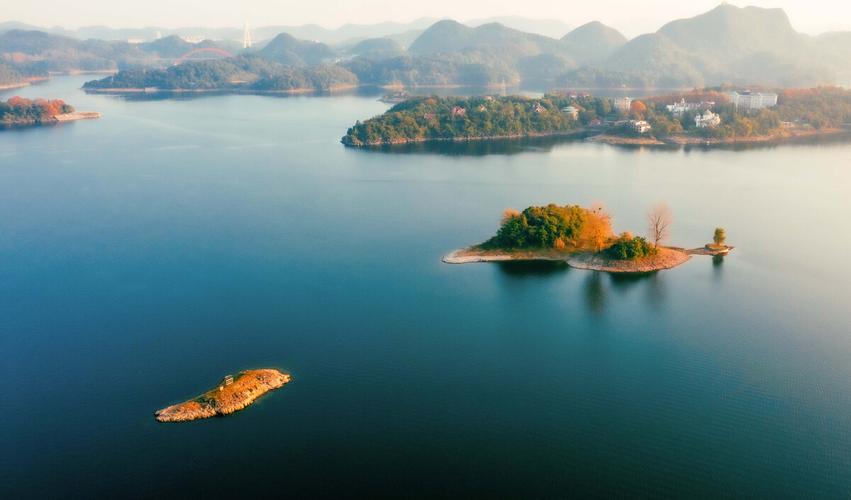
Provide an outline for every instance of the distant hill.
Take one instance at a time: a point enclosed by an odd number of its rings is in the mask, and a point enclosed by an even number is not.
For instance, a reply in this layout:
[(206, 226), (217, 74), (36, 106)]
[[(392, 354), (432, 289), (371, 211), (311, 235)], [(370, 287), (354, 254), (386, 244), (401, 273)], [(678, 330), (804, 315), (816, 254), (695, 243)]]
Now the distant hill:
[(331, 61), (336, 57), (336, 53), (327, 45), (317, 42), (299, 40), (287, 33), (282, 33), (277, 36), (258, 52), (261, 57), (281, 64), (297, 66), (310, 66), (322, 64)]
[(724, 61), (763, 52), (784, 53), (792, 52), (797, 54), (806, 49), (805, 38), (794, 30), (785, 12), (781, 9), (768, 9), (756, 7), (739, 8), (728, 4), (724, 4), (708, 12), (692, 18), (673, 21), (662, 27), (658, 33), (666, 36), (679, 47), (689, 52)]
[(656, 33), (639, 36), (619, 49), (603, 62), (597, 65), (602, 68), (613, 71), (619, 71), (641, 76), (649, 80), (657, 78), (650, 86), (669, 87), (684, 87), (695, 86), (700, 87), (705, 84), (700, 56), (694, 56), (663, 34)]
[(400, 43), (390, 38), (374, 38), (361, 41), (350, 48), (346, 51), (348, 55), (373, 59), (384, 59), (401, 56), (405, 51)]
[(559, 20), (545, 19), (534, 19), (516, 16), (504, 16), (500, 17), (492, 17), (481, 19), (468, 20), (464, 24), (472, 27), (476, 27), (487, 24), (497, 23), (509, 28), (529, 33), (536, 34), (558, 39), (563, 36), (571, 30), (571, 26)]
[[(342, 26), (333, 30), (317, 26), (269, 26), (252, 30), (255, 46), (244, 52), (241, 47), (242, 30), (232, 28), (211, 29), (185, 28), (186, 33), (205, 33), (226, 39), (192, 44), (172, 35), (176, 30), (163, 30), (163, 38), (139, 44), (99, 39), (81, 39), (57, 34), (62, 28), (51, 28), (52, 32), (14, 29), (22, 24), (11, 22), (0, 25), (0, 60), (21, 74), (51, 71), (131, 69), (142, 67), (165, 67), (195, 47), (217, 47), (236, 55), (254, 54), (265, 61), (296, 68), (337, 66), (345, 71), (333, 77), (349, 83), (348, 72), (353, 73), (361, 84), (427, 86), (524, 84), (539, 89), (559, 88), (642, 87), (672, 88), (713, 86), (725, 84), (799, 87), (851, 82), (851, 33), (831, 33), (816, 37), (796, 33), (783, 10), (752, 7), (741, 8), (725, 4), (698, 16), (672, 21), (657, 31), (628, 40), (620, 32), (599, 22), (588, 23), (557, 38), (520, 30), (492, 21), (474, 27), (450, 20), (421, 19), (411, 23), (386, 23)], [(561, 31), (564, 23), (508, 18), (499, 20), (539, 31)], [(75, 29), (77, 33), (133, 34), (101, 27)], [(140, 34), (156, 32), (157, 28), (141, 28)]]
[(603, 60), (609, 57), (618, 49), (627, 43), (627, 38), (617, 30), (595, 21), (586, 24), (570, 32), (561, 39), (563, 43), (567, 45), (579, 62), (590, 63)]
[(669, 87), (688, 87), (729, 83), (742, 85), (756, 83), (773, 86), (807, 86), (834, 83), (843, 63), (843, 54), (834, 48), (845, 40), (839, 35), (821, 42), (795, 32), (784, 10), (753, 7), (741, 8), (724, 4), (708, 12), (692, 18), (673, 21), (663, 26), (657, 33), (640, 36), (626, 43), (604, 60), (589, 62), (586, 67), (566, 75), (562, 82), (565, 85), (582, 85), (592, 81), (600, 84), (606, 81), (614, 85)]
[(501, 55), (505, 57), (517, 57), (538, 55), (544, 53), (567, 55), (565, 48), (558, 40), (512, 29), (497, 23), (492, 23), (473, 28), (455, 21), (446, 20), (435, 23), (418, 37), (408, 50), (414, 55), (431, 55), (439, 53), (475, 52)]
[(489, 74), (488, 83), (494, 84), (504, 80), (510, 83), (547, 80), (557, 75), (576, 67), (576, 63), (568, 47), (559, 40), (511, 29), (496, 23), (488, 24), (473, 28), (454, 21), (440, 21), (432, 26), (416, 39), (407, 52), (414, 56), (429, 57), (470, 65), (479, 65), (479, 71)]

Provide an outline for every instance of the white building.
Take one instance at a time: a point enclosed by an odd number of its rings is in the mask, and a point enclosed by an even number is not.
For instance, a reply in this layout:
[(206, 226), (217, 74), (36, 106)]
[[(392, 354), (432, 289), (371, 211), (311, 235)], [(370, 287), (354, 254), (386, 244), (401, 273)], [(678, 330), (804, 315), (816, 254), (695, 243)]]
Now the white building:
[(719, 115), (707, 109), (703, 114), (698, 114), (695, 118), (695, 123), (697, 128), (714, 128), (721, 124), (721, 119)]
[(568, 116), (574, 121), (578, 120), (579, 116), (579, 109), (574, 106), (571, 105), (562, 109), (562, 112), (566, 114)]
[(652, 126), (646, 121), (642, 120), (631, 120), (629, 123), (635, 132), (639, 134), (644, 134), (652, 130)]
[(756, 110), (768, 108), (776, 106), (778, 101), (778, 95), (775, 93), (762, 93), (756, 92), (745, 91), (741, 92), (731, 92), (730, 97), (732, 102), (735, 106), (737, 110)]
[(632, 102), (633, 100), (629, 97), (621, 97), (613, 99), (614, 108), (619, 112), (623, 113), (627, 113), (630, 111)]
[(691, 111), (697, 111), (710, 110), (714, 108), (716, 103), (713, 101), (701, 101), (700, 103), (694, 102), (686, 102), (684, 98), (679, 101), (665, 107), (673, 116), (678, 117), (682, 116), (685, 113)]

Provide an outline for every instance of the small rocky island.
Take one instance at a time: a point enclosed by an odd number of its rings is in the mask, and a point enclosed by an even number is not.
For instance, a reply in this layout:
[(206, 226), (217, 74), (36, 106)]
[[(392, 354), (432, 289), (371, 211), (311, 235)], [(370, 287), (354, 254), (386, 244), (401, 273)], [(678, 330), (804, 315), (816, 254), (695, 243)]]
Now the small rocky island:
[(155, 413), (156, 419), (161, 422), (182, 422), (227, 415), (243, 409), (267, 392), (280, 388), (291, 381), (291, 376), (274, 369), (245, 370), (234, 376), (226, 376), (219, 386), (193, 399), (161, 409)]
[(671, 221), (670, 210), (664, 205), (655, 206), (647, 215), (650, 239), (624, 232), (616, 236), (612, 229), (610, 216), (601, 206), (586, 208), (575, 205), (562, 206), (551, 204), (546, 206), (532, 206), (521, 212), (511, 209), (504, 212), (500, 228), (495, 236), (484, 243), (452, 252), (443, 258), (443, 262), (451, 264), (516, 261), (563, 261), (573, 268), (614, 273), (647, 273), (673, 268), (686, 262), (694, 255), (727, 255), (732, 248), (725, 244), (726, 234), (723, 228), (715, 229), (714, 242), (699, 248), (689, 249), (660, 245), (668, 236)]
[(15, 96), (4, 102), (0, 101), (0, 127), (17, 127), (49, 125), (74, 121), (100, 118), (100, 112), (78, 112), (70, 105), (59, 99), (52, 100), (40, 99), (33, 100)]

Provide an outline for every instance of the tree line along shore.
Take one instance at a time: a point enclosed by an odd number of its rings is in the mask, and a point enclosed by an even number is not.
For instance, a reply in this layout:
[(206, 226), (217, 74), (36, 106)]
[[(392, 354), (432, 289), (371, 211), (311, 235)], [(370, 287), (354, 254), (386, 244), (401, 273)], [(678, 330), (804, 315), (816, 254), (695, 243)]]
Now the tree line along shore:
[(349, 129), (341, 142), (351, 147), (366, 147), (437, 141), (495, 140), (542, 136), (576, 136), (616, 144), (656, 145), (713, 144), (774, 141), (802, 136), (839, 133), (847, 129), (851, 119), (851, 91), (836, 87), (822, 87), (810, 89), (787, 89), (778, 91), (777, 105), (760, 109), (743, 109), (732, 102), (727, 91), (721, 88), (655, 96), (640, 100), (601, 98), (586, 94), (552, 93), (539, 98), (515, 96), (447, 97), (430, 96), (413, 98), (395, 105), (382, 115), (357, 123)]
[(712, 243), (690, 250), (662, 245), (669, 238), (672, 221), (671, 210), (664, 204), (658, 204), (647, 213), (648, 237), (637, 236), (627, 231), (617, 235), (612, 229), (612, 218), (601, 205), (585, 208), (575, 205), (550, 204), (545, 206), (531, 206), (522, 211), (509, 209), (504, 212), (496, 235), (481, 244), (454, 251), (443, 257), (443, 262), (451, 264), (516, 261), (563, 261), (575, 268), (616, 273), (645, 273), (674, 268), (688, 261), (692, 255), (726, 255), (733, 248), (726, 245), (726, 230), (716, 227)]

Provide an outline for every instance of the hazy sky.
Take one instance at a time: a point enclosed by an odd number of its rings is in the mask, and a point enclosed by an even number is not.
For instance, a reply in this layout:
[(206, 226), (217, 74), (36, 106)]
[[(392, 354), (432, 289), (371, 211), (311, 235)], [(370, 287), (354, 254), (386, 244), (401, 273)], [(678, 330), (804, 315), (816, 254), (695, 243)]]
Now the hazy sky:
[[(631, 36), (656, 29), (671, 19), (696, 15), (719, 5), (717, 0), (415, 0), (189, 0), (3, 0), (0, 21), (16, 20), (39, 25), (77, 27), (85, 25), (102, 24), (119, 27), (165, 26), (241, 26), (245, 20), (255, 26), (274, 24), (290, 25), (312, 23), (333, 27), (346, 23), (370, 23), (384, 21), (410, 21), (420, 17), (446, 17), (463, 20), (505, 15), (557, 19), (574, 26), (593, 20), (599, 20), (614, 27)], [(842, 29), (851, 30), (851, 0), (754, 0), (747, 2), (729, 2), (739, 6), (752, 5), (784, 8), (798, 31), (813, 33)]]

